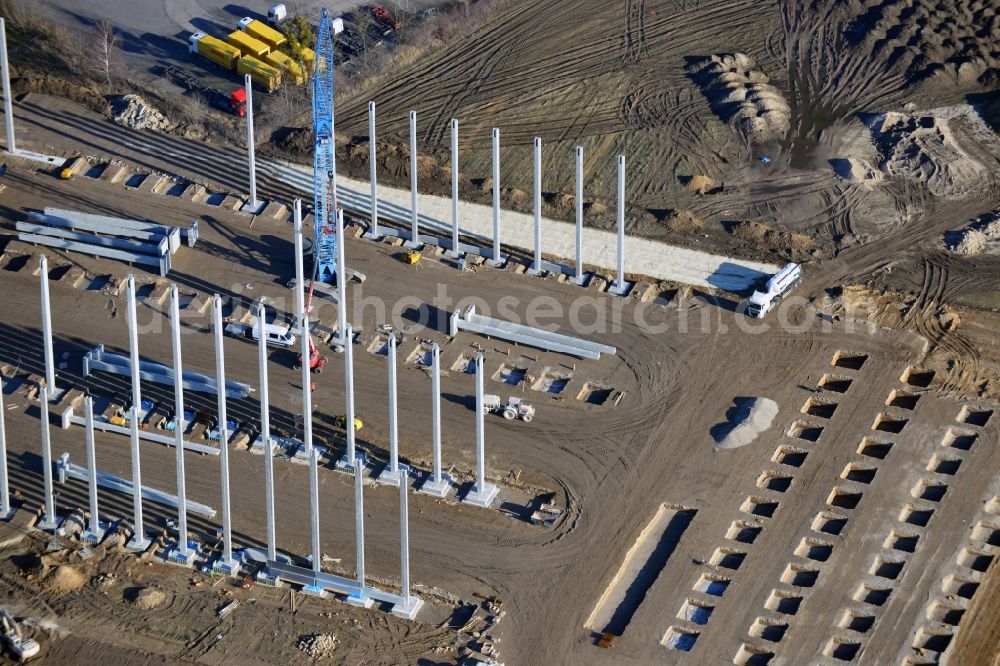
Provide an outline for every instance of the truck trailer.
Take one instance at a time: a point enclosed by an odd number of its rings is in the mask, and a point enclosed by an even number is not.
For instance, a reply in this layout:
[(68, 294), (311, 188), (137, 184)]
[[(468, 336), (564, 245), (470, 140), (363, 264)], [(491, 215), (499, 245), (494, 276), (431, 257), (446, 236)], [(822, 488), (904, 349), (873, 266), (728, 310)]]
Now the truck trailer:
[(264, 58), (271, 50), (269, 45), (240, 30), (236, 30), (228, 35), (226, 40), (228, 44), (236, 48), (241, 52), (243, 56), (251, 56), (260, 59)]
[(249, 17), (245, 17), (239, 21), (239, 29), (254, 38), (269, 45), (272, 50), (278, 49), (286, 44), (287, 38), (280, 32), (263, 22)]
[(793, 262), (788, 264), (767, 281), (764, 292), (755, 290), (748, 300), (746, 311), (748, 315), (757, 318), (762, 318), (783, 298), (795, 288), (802, 281), (801, 265)]
[(251, 56), (244, 56), (237, 61), (237, 72), (241, 75), (249, 74), (253, 83), (264, 89), (269, 93), (273, 91), (281, 85), (281, 74), (279, 70), (274, 67)]
[(289, 56), (281, 51), (273, 51), (264, 58), (264, 62), (278, 69), (281, 73), (284, 79), (297, 85), (301, 85), (304, 81), (303, 68)]
[(199, 32), (192, 34), (189, 38), (189, 52), (203, 57), (228, 70), (236, 69), (241, 54), (240, 50), (216, 38), (209, 36), (204, 33)]

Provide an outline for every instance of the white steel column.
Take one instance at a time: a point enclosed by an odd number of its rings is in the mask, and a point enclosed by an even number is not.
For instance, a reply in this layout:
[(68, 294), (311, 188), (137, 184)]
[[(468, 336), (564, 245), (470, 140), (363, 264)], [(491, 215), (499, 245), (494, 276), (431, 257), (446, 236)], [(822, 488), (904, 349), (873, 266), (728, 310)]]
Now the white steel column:
[(416, 111), (410, 111), (409, 118), (410, 144), (410, 176), (411, 186), (411, 238), (410, 243), (412, 247), (416, 247), (420, 245), (418, 216), (417, 171), (417, 148), (416, 125)]
[(353, 331), (349, 322), (346, 326), (346, 338), (344, 344), (345, 405), (346, 410), (344, 427), (345, 427), (347, 450), (339, 462), (339, 466), (343, 469), (352, 469), (356, 464), (356, 438), (354, 418), (355, 417), (354, 400), (353, 359), (352, 339)]
[(475, 359), (476, 369), (476, 482), (463, 499), (464, 502), (478, 506), (489, 507), (497, 496), (498, 492), (497, 485), (486, 482), (485, 473), (485, 448), (484, 444), (485, 434), (484, 411), (483, 362), (482, 352), (478, 352)]
[(422, 486), (420, 492), (442, 497), (450, 493), (451, 487), (451, 477), (442, 473), (441, 450), (440, 398), (441, 394), (440, 383), (440, 349), (437, 343), (433, 343), (431, 352), (432, 358), (432, 473)]
[(393, 605), (391, 611), (393, 615), (413, 620), (424, 603), (421, 599), (410, 595), (409, 550), (408, 507), (408, 485), (407, 470), (402, 470), (400, 476), (400, 555), (401, 577), (401, 601)]
[[(87, 453), (89, 509), (90, 514), (87, 530), (80, 536), (83, 542), (97, 543), (104, 537), (105, 531), (100, 522), (99, 515), (97, 489), (97, 476), (95, 442), (93, 420), (93, 400), (91, 396), (87, 396), (84, 401), (85, 413), (85, 433)], [(138, 418), (137, 411), (133, 406), (130, 418), (134, 421)]]
[(389, 398), (389, 440), (390, 448), (389, 461), (386, 467), (380, 474), (378, 478), (379, 482), (391, 485), (398, 485), (400, 477), (400, 467), (398, 461), (398, 434), (397, 411), (397, 343), (395, 333), (391, 332), (388, 342), (388, 364), (389, 380), (388, 384)]
[(624, 295), (627, 290), (624, 274), (624, 249), (625, 235), (624, 231), (625, 225), (624, 213), (625, 201), (625, 156), (619, 155), (617, 163), (617, 209), (616, 213), (617, 223), (617, 274), (615, 283), (609, 291), (618, 295)]
[(458, 207), (459, 172), (458, 163), (458, 120), (453, 118), (451, 122), (451, 190), (452, 198), (451, 202), (452, 228), (452, 252), (456, 258), (460, 253), (459, 236)]
[(218, 420), (217, 431), (219, 435), (221, 486), (222, 492), (223, 550), (221, 559), (214, 566), (226, 573), (237, 574), (240, 566), (233, 560), (232, 553), (230, 495), (229, 482), (228, 433), (223, 334), (222, 301), (220, 294), (214, 294), (213, 299), (213, 326), (216, 362), (217, 404), (217, 416)]
[(249, 73), (245, 77), (246, 111), (246, 125), (247, 135), (250, 200), (244, 207), (245, 211), (254, 213), (258, 213), (263, 203), (257, 199), (256, 176), (254, 123), (253, 118), (252, 83)]
[(174, 425), (178, 511), (178, 541), (176, 550), (171, 554), (171, 558), (190, 564), (197, 552), (189, 548), (187, 524), (186, 483), (184, 461), (184, 444), (183, 437), (186, 426), (184, 412), (183, 368), (180, 332), (179, 295), (176, 284), (172, 284), (170, 295), (171, 318), (174, 376), (174, 396), (175, 408)]
[(12, 97), (9, 74), (9, 63), (7, 51), (5, 20), (0, 17), (0, 68), (2, 68), (2, 77), (7, 147), (9, 153), (16, 153), (16, 142), (14, 132), (14, 124), (12, 104)]
[(53, 397), (55, 388), (54, 356), (52, 345), (51, 316), (49, 295), (47, 258), (44, 254), (40, 256), (40, 281), (43, 336), (43, 351), (45, 362), (46, 387), (38, 393), (41, 411), (41, 424), (44, 490), (45, 495), (44, 500), (45, 513), (37, 526), (44, 530), (55, 530), (58, 524), (54, 505), (49, 416), (49, 401)]
[(541, 202), (542, 180), (542, 141), (540, 137), (534, 138), (534, 246), (534, 264), (530, 272), (537, 273), (541, 272), (542, 268), (541, 225)]
[(40, 278), (42, 307), (43, 347), (45, 366), (46, 387), (42, 393), (47, 400), (53, 398), (55, 393), (55, 367), (52, 336), (47, 257), (43, 253), (40, 257)]
[(138, 327), (136, 309), (136, 291), (134, 275), (129, 274), (127, 278), (127, 311), (129, 342), (132, 400), (132, 405), (135, 410), (130, 423), (130, 437), (133, 496), (133, 536), (126, 548), (139, 552), (145, 551), (152, 541), (144, 535), (141, 488), (142, 488), (141, 476), (138, 423), (141, 406), (141, 390), (139, 372)]
[(583, 236), (583, 168), (584, 164), (583, 155), (583, 146), (576, 146), (576, 168), (575, 191), (576, 217), (575, 252), (576, 257), (575, 268), (575, 281), (577, 285), (582, 285), (584, 281), (582, 240)]
[[(11, 518), (15, 512), (10, 503), (9, 490), (7, 453), (4, 417), (3, 390), (3, 379), (0, 375), (0, 520), (7, 520)], [(0, 29), (2, 29), (2, 24), (0, 24)]]
[(266, 338), (264, 334), (265, 311), (263, 303), (259, 302), (257, 309), (257, 317), (259, 334), (258, 339), (258, 352), (260, 395), (261, 425), (261, 439), (263, 446), (266, 505), (267, 556), (269, 563), (276, 560), (273, 472), (273, 463), (269, 415)]
[(500, 148), (500, 132), (498, 128), (493, 128), (492, 133), (492, 169), (493, 191), (493, 235), (492, 264), (499, 267), (500, 261), (500, 158), (499, 154)]
[(369, 132), (370, 154), (370, 194), (371, 224), (370, 233), (372, 238), (379, 238), (378, 227), (377, 184), (377, 166), (376, 157), (377, 153), (376, 144), (376, 103), (370, 100), (369, 105)]
[(344, 229), (343, 210), (339, 208), (336, 212), (337, 277), (338, 307), (338, 328), (337, 335), (342, 345), (345, 341), (344, 334), (347, 322), (346, 286), (348, 279), (346, 272), (346, 267), (344, 241)]
[(355, 517), (356, 539), (356, 578), (359, 588), (357, 593), (351, 592), (345, 601), (350, 604), (367, 608), (372, 606), (374, 602), (367, 592), (365, 585), (365, 556), (363, 486), (364, 480), (364, 461), (356, 458), (354, 466), (355, 492)]

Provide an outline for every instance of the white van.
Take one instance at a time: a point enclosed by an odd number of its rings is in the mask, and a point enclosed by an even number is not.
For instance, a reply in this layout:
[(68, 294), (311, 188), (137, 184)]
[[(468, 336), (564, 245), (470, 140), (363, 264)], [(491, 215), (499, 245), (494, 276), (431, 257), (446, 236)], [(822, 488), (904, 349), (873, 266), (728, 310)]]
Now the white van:
[[(288, 327), (272, 324), (264, 324), (265, 343), (269, 345), (289, 348), (294, 346), (296, 342), (296, 337), (290, 331)], [(255, 323), (252, 329), (252, 336), (254, 340), (259, 340), (259, 325)]]

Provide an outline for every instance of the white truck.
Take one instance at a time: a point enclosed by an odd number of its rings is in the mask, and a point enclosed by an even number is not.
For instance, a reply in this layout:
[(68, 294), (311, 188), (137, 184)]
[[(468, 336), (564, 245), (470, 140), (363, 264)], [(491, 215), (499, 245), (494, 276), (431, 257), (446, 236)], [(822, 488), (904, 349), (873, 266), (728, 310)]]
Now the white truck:
[(802, 278), (801, 267), (798, 263), (791, 262), (768, 280), (764, 292), (755, 290), (748, 300), (746, 310), (748, 315), (759, 319), (764, 317), (774, 306), (800, 283)]
[(483, 409), (484, 413), (494, 412), (501, 415), (507, 420), (512, 420), (516, 417), (527, 423), (532, 422), (535, 412), (535, 407), (524, 403), (520, 397), (510, 397), (506, 404), (501, 403), (501, 399), (498, 395), (488, 394), (483, 395)]
[(278, 26), (287, 19), (287, 10), (285, 4), (276, 4), (268, 9), (267, 22), (273, 26)]
[(40, 647), (37, 641), (22, 636), (19, 625), (6, 609), (0, 609), (0, 623), (2, 631), (4, 644), (9, 655), (17, 661), (27, 661), (39, 653)]
[[(296, 343), (296, 336), (290, 332), (289, 327), (273, 324), (264, 324), (265, 341), (267, 345), (285, 348), (292, 348)], [(260, 329), (256, 321), (253, 325), (233, 323), (227, 324), (224, 331), (227, 335), (244, 338), (255, 341), (259, 341), (260, 335)]]

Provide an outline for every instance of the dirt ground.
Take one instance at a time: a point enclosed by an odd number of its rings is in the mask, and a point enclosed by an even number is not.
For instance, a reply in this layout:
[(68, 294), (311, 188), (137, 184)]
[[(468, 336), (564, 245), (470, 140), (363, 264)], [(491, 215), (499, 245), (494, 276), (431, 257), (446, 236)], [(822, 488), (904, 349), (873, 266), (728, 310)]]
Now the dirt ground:
[[(415, 623), (310, 597), (292, 614), (288, 589), (244, 588), (104, 548), (83, 562), (71, 537), (53, 554), (37, 531), (0, 549), (0, 589), (57, 664), (105, 654), (123, 662), (298, 663), (308, 659), (295, 645), (302, 635), (333, 633), (339, 641), (329, 663), (454, 663), (491, 640), (505, 664), (995, 663), (1000, 649), (993, 621), (1000, 598), (1000, 452), (1000, 261), (987, 226), (1000, 208), (996, 54), (989, 42), (996, 13), (986, 2), (962, 0), (945, 10), (931, 2), (698, 3), (646, 2), (520, 3), (477, 32), (392, 75), (376, 97), (388, 142), (404, 138), (406, 112), (417, 109), (430, 193), (443, 186), (450, 117), (461, 118), (463, 169), (472, 198), (486, 194), (489, 128), (501, 126), (506, 199), (530, 190), (530, 141), (543, 136), (550, 215), (572, 188), (572, 146), (585, 146), (588, 193), (612, 193), (614, 155), (629, 154), (630, 232), (759, 257), (803, 260), (806, 280), (761, 331), (735, 311), (739, 295), (654, 284), (649, 301), (621, 298), (507, 270), (460, 271), (436, 254), (407, 267), (393, 245), (347, 238), (347, 262), (369, 278), (350, 288), (349, 302), (368, 304), (351, 318), (362, 334), (354, 349), (362, 448), (380, 462), (388, 449), (385, 360), (377, 355), (378, 302), (399, 305), (396, 325), (407, 328), (400, 350), (400, 457), (424, 472), (430, 467), (429, 374), (410, 361), (429, 339), (442, 344), (444, 465), (468, 488), (474, 464), (472, 382), (462, 362), (479, 348), (486, 352), (487, 392), (522, 395), (539, 409), (532, 424), (487, 418), (487, 470), (501, 488), (501, 503), (488, 511), (414, 494), (410, 527), (414, 591), (429, 602)], [(1, 346), (12, 485), (32, 513), (42, 500), (38, 405), (29, 392), (42, 367), (35, 249), (13, 239), (13, 225), (31, 210), (56, 206), (202, 228), (198, 246), (179, 251), (170, 276), (185, 296), (184, 368), (211, 374), (215, 357), (203, 302), (214, 292), (230, 298), (226, 315), (239, 320), (254, 299), (267, 295), (278, 320), (287, 320), (293, 266), (287, 210), (252, 218), (234, 211), (242, 167), (213, 159), (185, 164), (172, 136), (157, 136), (159, 154), (148, 154), (95, 126), (68, 107), (34, 113), (22, 136), (34, 148), (94, 158), (76, 179), (64, 183), (12, 157), (2, 178)], [(128, 391), (120, 376), (80, 377), (80, 357), (99, 343), (119, 352), (127, 347), (121, 263), (49, 251), (62, 408), (84, 389), (104, 399)], [(524, 319), (538, 296), (569, 309), (587, 294), (586, 337), (618, 347), (616, 356), (585, 361), (461, 333), (452, 341), (419, 321), (443, 322), (442, 291)], [(332, 365), (316, 379), (317, 438), (331, 449), (320, 472), (322, 546), (329, 571), (354, 572), (352, 483), (329, 464), (345, 446), (332, 418), (344, 411), (340, 356), (324, 346)], [(367, 573), (386, 590), (399, 586), (397, 495), (390, 487), (366, 486)], [(233, 443), (233, 528), (240, 545), (260, 547), (263, 539), (262, 458)], [(279, 548), (297, 558), (309, 552), (307, 469), (280, 459), (276, 464)], [(269, 360), (273, 421), (278, 430), (293, 435), (301, 388), (289, 353), (275, 351)], [(142, 356), (169, 363), (162, 281), (141, 272)], [(337, 103), (347, 171), (367, 172), (365, 98)], [(719, 448), (717, 439), (755, 398), (774, 402), (778, 413), (737, 447)], [(218, 467), (213, 456), (187, 456), (190, 498), (217, 507)], [(144, 482), (168, 491), (174, 487), (173, 450), (144, 443)], [(229, 377), (256, 386), (256, 348), (233, 338), (224, 346)], [(98, 434), (100, 470), (130, 476), (126, 437)], [(52, 430), (53, 452), (84, 462), (82, 428)], [(57, 485), (60, 509), (86, 506), (84, 483)], [(385, 178), (406, 181), (406, 155), (387, 144)], [(566, 508), (553, 526), (532, 525), (527, 517), (545, 501)], [(255, 396), (232, 404), (231, 417), (253, 428), (260, 407)], [(130, 498), (101, 491), (102, 506), (113, 518), (130, 514)], [(197, 518), (191, 523), (197, 539), (214, 543), (217, 520)], [(162, 604), (139, 610), (137, 587), (162, 590)], [(151, 503), (147, 520), (159, 533), (172, 511)], [(169, 405), (170, 387), (143, 384), (144, 395)], [(502, 599), (504, 616), (489, 615), (479, 594)], [(230, 597), (242, 604), (223, 621), (214, 613)], [(953, 242), (971, 228), (984, 236), (973, 245)], [(317, 318), (329, 327), (337, 310), (324, 303)], [(527, 380), (505, 385), (512, 368), (524, 368)], [(213, 396), (195, 396), (193, 404), (213, 410)], [(571, 376), (559, 393), (546, 378)], [(566, 315), (552, 321), (573, 332)]]

